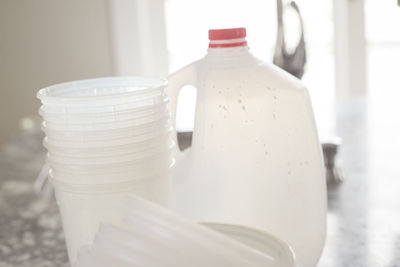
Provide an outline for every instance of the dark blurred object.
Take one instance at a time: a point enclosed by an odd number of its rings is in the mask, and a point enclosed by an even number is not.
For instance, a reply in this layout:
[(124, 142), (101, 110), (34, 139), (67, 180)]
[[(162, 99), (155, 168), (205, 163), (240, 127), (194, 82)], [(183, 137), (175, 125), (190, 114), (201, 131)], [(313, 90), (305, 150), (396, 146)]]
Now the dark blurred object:
[(178, 145), (180, 150), (182, 151), (186, 150), (186, 149), (191, 147), (192, 141), (192, 132), (179, 132), (177, 133), (178, 137)]
[(323, 143), (322, 146), (324, 158), (326, 173), (326, 180), (328, 185), (333, 184), (337, 184), (343, 181), (343, 176), (342, 172), (338, 166), (337, 168), (336, 161), (336, 156), (341, 143), (341, 140), (337, 137), (336, 140), (328, 142)]
[(277, 38), (274, 56), (273, 63), (298, 78), (301, 79), (304, 73), (304, 69), (306, 62), (306, 53), (304, 37), (304, 30), (302, 17), (298, 8), (297, 4), (293, 1), (290, 2), (290, 6), (295, 10), (299, 18), (301, 34), (300, 40), (293, 53), (288, 52), (284, 34), (284, 27), (285, 29), (283, 18), (283, 7), (282, 0), (277, 0), (277, 13), (278, 25)]

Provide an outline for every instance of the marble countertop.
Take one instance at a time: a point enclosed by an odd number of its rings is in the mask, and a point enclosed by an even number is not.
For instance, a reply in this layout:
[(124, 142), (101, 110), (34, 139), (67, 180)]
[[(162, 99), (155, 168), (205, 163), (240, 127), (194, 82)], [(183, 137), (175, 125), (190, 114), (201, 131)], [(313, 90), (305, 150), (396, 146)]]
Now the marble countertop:
[[(393, 106), (371, 104), (363, 100), (342, 105), (337, 113), (335, 131), (344, 140), (339, 155), (339, 163), (346, 176), (343, 183), (328, 186), (328, 229), (326, 245), (318, 267), (366, 266), (370, 267), (385, 266), (391, 267), (400, 266), (400, 161), (397, 153), (400, 149), (400, 119), (393, 117)], [(34, 188), (34, 181), (45, 159), (45, 151), (42, 147), (41, 140), (43, 136), (39, 130), (23, 131), (0, 149), (0, 267), (8, 267), (13, 266), (24, 267), (69, 266), (60, 219), (54, 197), (36, 194)]]
[(41, 142), (44, 135), (38, 130), (20, 132), (16, 137), (0, 149), (0, 267), (40, 267), (69, 266), (62, 228), (57, 206), (53, 196), (38, 195), (34, 189), (34, 182), (45, 160), (45, 152)]

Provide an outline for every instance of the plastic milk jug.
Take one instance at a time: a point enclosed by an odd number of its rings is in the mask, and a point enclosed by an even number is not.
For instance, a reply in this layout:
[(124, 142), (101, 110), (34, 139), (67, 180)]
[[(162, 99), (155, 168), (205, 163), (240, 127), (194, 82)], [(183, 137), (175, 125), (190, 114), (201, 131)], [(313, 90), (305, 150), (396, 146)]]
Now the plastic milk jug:
[(183, 153), (177, 151), (178, 159), (174, 172), (174, 189), (171, 205), (173, 209), (198, 221), (232, 223), (253, 227), (270, 233), (289, 243), (293, 249), (301, 266), (308, 267), (315, 266), (321, 254), (325, 239), (326, 225), (326, 186), (322, 156), (309, 97), (307, 90), (298, 79), (271, 64), (262, 62), (251, 54), (247, 45), (245, 28), (209, 30), (210, 41), (207, 56), (170, 75), (167, 89), (170, 99), (170, 107), (173, 121), (175, 118), (177, 97), (181, 88), (185, 85), (192, 85), (197, 88), (197, 95), (192, 147)]

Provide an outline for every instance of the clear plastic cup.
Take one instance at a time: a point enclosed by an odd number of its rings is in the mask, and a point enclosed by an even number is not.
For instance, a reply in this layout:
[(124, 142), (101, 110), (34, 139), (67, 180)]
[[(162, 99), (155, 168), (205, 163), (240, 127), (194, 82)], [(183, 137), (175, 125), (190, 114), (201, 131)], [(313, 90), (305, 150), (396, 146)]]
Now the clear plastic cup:
[(61, 158), (81, 160), (94, 160), (98, 159), (103, 160), (108, 158), (117, 157), (129, 157), (134, 156), (139, 154), (154, 155), (154, 156), (164, 151), (170, 150), (171, 148), (175, 146), (175, 142), (170, 137), (166, 136), (164, 138), (160, 138), (149, 140), (144, 141), (139, 143), (135, 143), (117, 146), (99, 147), (70, 148), (66, 147), (49, 147), (47, 143), (46, 145), (48, 148), (49, 155), (53, 158)]
[(149, 169), (148, 165), (144, 164), (140, 166), (129, 166), (124, 168), (120, 168), (110, 169), (106, 171), (100, 171), (96, 172), (94, 171), (80, 172), (61, 169), (56, 169), (52, 168), (49, 173), (49, 177), (54, 180), (65, 183), (82, 185), (83, 184), (95, 186), (109, 183), (126, 182), (136, 180), (146, 179), (150, 177), (161, 175), (169, 172), (175, 163), (175, 159), (171, 159), (167, 164), (158, 164), (156, 168)]
[(120, 139), (121, 142), (116, 142), (119, 140), (113, 140), (114, 144), (109, 144), (107, 141), (102, 144), (98, 143), (91, 143), (93, 144), (86, 143), (80, 147), (78, 144), (69, 142), (68, 143), (58, 142), (55, 144), (49, 142), (49, 139), (45, 138), (43, 144), (51, 154), (63, 156), (78, 157), (91, 157), (95, 158), (100, 157), (107, 157), (123, 155), (144, 151), (151, 149), (158, 149), (162, 151), (171, 146), (172, 140), (171, 136), (169, 134), (166, 134), (142, 141), (130, 142), (122, 142), (121, 140), (125, 141), (125, 139)]
[(52, 129), (48, 127), (46, 121), (43, 122), (41, 127), (42, 129), (50, 139), (57, 140), (81, 142), (101, 141), (120, 138), (133, 137), (149, 134), (160, 132), (164, 132), (171, 129), (171, 125), (168, 115), (160, 120), (138, 126), (133, 126), (129, 127), (112, 129), (106, 130), (84, 131), (72, 131)]
[(107, 112), (116, 112), (128, 110), (134, 110), (140, 108), (144, 108), (152, 106), (164, 104), (166, 101), (166, 94), (158, 94), (160, 95), (145, 98), (141, 98), (126, 100), (118, 104), (107, 104), (107, 103), (100, 105), (91, 105), (81, 104), (73, 106), (74, 105), (59, 105), (43, 104), (41, 110), (48, 114), (93, 114)]
[(52, 184), (62, 187), (64, 191), (67, 191), (77, 193), (105, 193), (110, 192), (111, 188), (107, 186), (116, 184), (123, 186), (127, 186), (134, 185), (136, 189), (139, 184), (147, 185), (146, 181), (157, 179), (160, 177), (169, 177), (170, 172), (173, 165), (173, 163), (166, 168), (154, 170), (150, 172), (146, 173), (124, 172), (126, 173), (116, 173), (112, 176), (108, 177), (106, 175), (90, 176), (77, 175), (75, 176), (62, 176), (54, 172), (54, 170), (50, 169), (48, 177)]
[(46, 121), (46, 127), (54, 130), (63, 131), (100, 131), (109, 130), (132, 127), (137, 127), (143, 125), (147, 125), (147, 124), (156, 122), (170, 117), (170, 113), (168, 112), (164, 114), (151, 117), (145, 117), (128, 120), (110, 122), (106, 123), (89, 123), (85, 124), (75, 123), (60, 123)]
[(169, 116), (169, 112), (166, 108), (164, 111), (157, 114), (154, 114), (147, 116), (133, 118), (129, 118), (122, 120), (117, 120), (111, 119), (110, 121), (104, 120), (101, 118), (97, 121), (93, 120), (71, 121), (56, 120), (52, 121), (46, 121), (46, 126), (53, 129), (64, 130), (78, 131), (82, 130), (86, 131), (95, 130), (103, 130), (121, 128), (132, 126), (138, 126), (158, 121)]
[(158, 158), (163, 155), (170, 157), (170, 153), (175, 145), (171, 139), (170, 142), (163, 145), (157, 146), (150, 148), (145, 149), (138, 151), (132, 150), (128, 150), (124, 153), (105, 156), (94, 156), (85, 154), (73, 155), (64, 155), (56, 153), (48, 152), (48, 158), (55, 162), (64, 163), (70, 165), (85, 165), (110, 164), (124, 162), (132, 162), (149, 159)]
[(44, 88), (39, 91), (37, 96), (45, 107), (49, 107), (57, 109), (61, 112), (67, 108), (73, 107), (77, 109), (81, 108), (85, 111), (85, 107), (101, 107), (107, 105), (116, 105), (134, 102), (142, 102), (148, 99), (153, 99), (160, 95), (165, 95), (166, 80), (161, 80), (138, 77), (108, 77), (106, 78), (100, 78), (76, 81), (59, 84)]
[(145, 143), (149, 144), (156, 143), (159, 141), (169, 140), (172, 135), (172, 126), (168, 129), (163, 129), (163, 131), (155, 131), (144, 134), (134, 136), (122, 137), (116, 137), (110, 136), (109, 139), (86, 141), (88, 142), (83, 142), (79, 140), (76, 141), (72, 140), (63, 140), (52, 138), (46, 136), (43, 140), (44, 146), (49, 149), (55, 148), (56, 149), (58, 148), (62, 150), (64, 149), (90, 149), (92, 152), (91, 148), (95, 149), (99, 147), (99, 150), (103, 149), (121, 146), (132, 145), (136, 144), (141, 145)]
[(67, 246), (69, 258), (71, 263), (75, 261), (78, 249), (81, 247), (92, 243), (94, 236), (99, 227), (100, 223), (120, 223), (122, 218), (123, 211), (122, 200), (126, 194), (134, 194), (165, 206), (168, 197), (169, 179), (167, 175), (163, 177), (159, 176), (152, 179), (147, 179), (126, 183), (107, 184), (103, 189), (93, 188), (93, 186), (84, 185), (78, 188), (77, 184), (72, 187), (68, 184), (63, 184), (55, 182), (51, 180), (54, 186), (56, 198), (60, 210)]
[(47, 161), (54, 170), (55, 170), (73, 173), (98, 173), (99, 171), (103, 173), (113, 173), (113, 170), (120, 168), (121, 169), (136, 169), (134, 168), (149, 170), (169, 165), (172, 157), (173, 150), (161, 152), (156, 155), (145, 157), (137, 157), (133, 158), (121, 157), (117, 159), (107, 162), (103, 160), (93, 160), (89, 163), (79, 162), (75, 163), (72, 159), (69, 163), (64, 159), (60, 161), (56, 159), (49, 157), (48, 156)]
[(164, 93), (145, 97), (132, 98), (128, 100), (124, 98), (124, 102), (117, 104), (87, 105), (54, 105), (48, 104), (44, 105), (40, 108), (41, 112), (48, 114), (58, 115), (63, 114), (69, 114), (73, 115), (78, 114), (94, 114), (112, 112), (117, 112), (129, 110), (134, 111), (138, 109), (154, 106), (168, 104), (169, 100), (168, 96)]
[(130, 109), (126, 110), (108, 112), (88, 113), (90, 114), (82, 113), (47, 113), (43, 111), (43, 105), (39, 112), (39, 113), (43, 118), (46, 121), (57, 123), (61, 122), (66, 124), (71, 123), (102, 123), (127, 120), (139, 118), (149, 117), (158, 117), (163, 115), (167, 113), (168, 111), (166, 103), (161, 104), (149, 106), (145, 108), (139, 108), (135, 110)]

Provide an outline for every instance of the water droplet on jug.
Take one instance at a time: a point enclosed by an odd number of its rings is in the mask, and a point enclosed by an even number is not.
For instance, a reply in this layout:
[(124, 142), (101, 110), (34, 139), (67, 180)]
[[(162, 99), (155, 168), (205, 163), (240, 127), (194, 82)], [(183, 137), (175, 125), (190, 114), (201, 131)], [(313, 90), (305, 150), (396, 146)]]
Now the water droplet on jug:
[(242, 100), (238, 99), (238, 102), (239, 104), (242, 103)]
[(292, 173), (290, 169), (288, 172), (288, 175), (292, 175), (290, 174)]
[(221, 108), (222, 106), (223, 105), (219, 104), (218, 107)]
[(276, 114), (274, 112), (272, 116), (273, 116), (273, 119), (276, 119)]
[(223, 109), (226, 110), (227, 110), (227, 108), (224, 104)]
[(268, 155), (268, 153), (269, 152), (265, 151), (265, 155)]
[(219, 90), (219, 94), (223, 93), (221, 92), (223, 91)]
[(277, 100), (277, 96), (275, 95), (272, 97), (276, 100)]
[(247, 108), (244, 106), (242, 106), (242, 110), (245, 110)]

